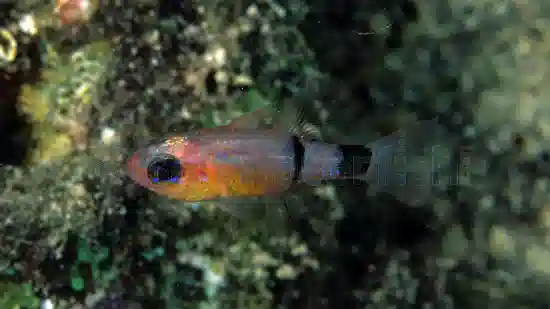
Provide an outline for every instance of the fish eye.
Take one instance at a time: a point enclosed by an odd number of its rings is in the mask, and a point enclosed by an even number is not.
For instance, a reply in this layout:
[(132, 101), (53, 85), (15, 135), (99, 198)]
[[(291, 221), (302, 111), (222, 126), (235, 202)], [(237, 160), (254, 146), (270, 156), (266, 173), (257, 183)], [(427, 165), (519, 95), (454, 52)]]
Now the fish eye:
[(178, 159), (173, 156), (165, 154), (154, 158), (150, 162), (147, 168), (147, 172), (149, 180), (153, 183), (159, 183), (168, 182), (177, 183), (183, 174), (183, 168), (180, 163)]

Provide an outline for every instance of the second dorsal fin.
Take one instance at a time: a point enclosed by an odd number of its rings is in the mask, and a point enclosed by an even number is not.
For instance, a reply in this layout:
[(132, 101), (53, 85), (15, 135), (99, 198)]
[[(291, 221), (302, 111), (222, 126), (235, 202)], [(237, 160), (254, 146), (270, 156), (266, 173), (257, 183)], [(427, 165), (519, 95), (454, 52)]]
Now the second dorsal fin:
[(226, 125), (225, 127), (231, 129), (261, 129), (266, 119), (271, 116), (273, 120), (272, 123), (271, 130), (290, 133), (298, 136), (303, 139), (315, 139), (319, 138), (319, 133), (317, 129), (305, 122), (303, 109), (299, 108), (291, 101), (287, 100), (283, 104), (281, 109), (274, 109), (267, 107), (263, 107), (236, 118)]

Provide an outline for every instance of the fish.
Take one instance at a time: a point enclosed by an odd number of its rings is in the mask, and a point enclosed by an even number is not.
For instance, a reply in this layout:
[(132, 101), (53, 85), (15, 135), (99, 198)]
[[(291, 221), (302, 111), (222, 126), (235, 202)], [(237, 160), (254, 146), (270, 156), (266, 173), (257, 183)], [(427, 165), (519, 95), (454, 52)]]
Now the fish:
[(437, 158), (440, 167), (449, 159), (434, 151), (445, 137), (445, 132), (435, 119), (418, 121), (391, 134), (372, 141), (346, 144), (330, 143), (312, 137), (305, 126), (302, 110), (287, 106), (280, 111), (274, 125), (266, 129), (259, 125), (268, 116), (265, 107), (239, 117), (227, 124), (211, 128), (206, 128), (168, 137), (137, 150), (126, 161), (126, 172), (134, 182), (156, 193), (173, 199), (191, 202), (198, 202), (264, 196), (278, 196), (299, 184), (316, 185), (321, 182), (344, 179), (365, 182), (369, 188), (387, 193), (399, 201), (411, 205), (425, 203), (433, 191), (433, 179), (437, 169), (434, 164)]

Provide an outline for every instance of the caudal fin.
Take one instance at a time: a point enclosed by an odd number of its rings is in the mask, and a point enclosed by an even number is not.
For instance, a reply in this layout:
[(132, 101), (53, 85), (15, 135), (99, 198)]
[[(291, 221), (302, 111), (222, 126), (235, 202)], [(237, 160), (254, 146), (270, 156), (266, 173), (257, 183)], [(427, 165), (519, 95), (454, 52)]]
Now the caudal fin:
[(437, 181), (436, 177), (437, 173), (450, 165), (451, 155), (449, 144), (445, 144), (445, 140), (448, 136), (441, 126), (434, 120), (422, 121), (380, 139), (368, 145), (372, 152), (371, 162), (365, 175), (360, 178), (368, 182), (370, 187), (378, 191), (382, 191), (394, 196), (397, 200), (410, 205), (417, 205), (426, 202), (431, 196)]

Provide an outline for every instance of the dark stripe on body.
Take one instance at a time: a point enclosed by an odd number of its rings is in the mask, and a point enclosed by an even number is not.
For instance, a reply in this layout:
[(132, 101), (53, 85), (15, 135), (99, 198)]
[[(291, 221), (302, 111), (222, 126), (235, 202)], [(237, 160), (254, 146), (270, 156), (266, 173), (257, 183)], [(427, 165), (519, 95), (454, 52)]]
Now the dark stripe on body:
[(304, 166), (305, 152), (305, 148), (299, 137), (295, 135), (292, 135), (291, 139), (292, 147), (294, 155), (294, 169), (293, 173), (292, 182), (294, 183), (298, 182), (301, 178), (301, 174)]
[(339, 176), (348, 178), (349, 177), (355, 177), (366, 173), (369, 167), (372, 155), (372, 151), (368, 147), (359, 145), (340, 145), (339, 148), (342, 155), (342, 159), (338, 167)]

